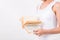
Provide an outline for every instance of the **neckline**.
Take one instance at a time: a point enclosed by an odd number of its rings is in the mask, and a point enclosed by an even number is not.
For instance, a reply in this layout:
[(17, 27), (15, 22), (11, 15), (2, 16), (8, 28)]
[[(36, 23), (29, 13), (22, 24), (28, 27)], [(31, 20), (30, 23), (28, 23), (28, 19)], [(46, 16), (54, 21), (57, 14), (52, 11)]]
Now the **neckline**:
[(40, 7), (42, 6), (39, 6), (39, 10), (45, 10), (50, 4), (54, 2), (54, 0), (53, 1), (49, 3), (46, 7), (41, 9)]

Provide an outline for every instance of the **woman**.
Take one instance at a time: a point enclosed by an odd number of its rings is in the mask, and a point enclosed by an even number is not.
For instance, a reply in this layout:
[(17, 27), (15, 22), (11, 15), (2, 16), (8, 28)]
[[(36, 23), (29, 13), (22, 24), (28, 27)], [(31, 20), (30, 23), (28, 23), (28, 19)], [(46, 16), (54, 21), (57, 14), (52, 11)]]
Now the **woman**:
[[(60, 2), (56, 2), (55, 0), (42, 0), (43, 2), (38, 8), (38, 12), (40, 16), (40, 20), (44, 23), (43, 25), (43, 29), (34, 30), (33, 32), (35, 32), (33, 33), (41, 37), (40, 40), (54, 40), (58, 40), (58, 36), (60, 35)], [(44, 36), (43, 37), (43, 35), (44, 35)], [(41, 38), (42, 38), (43, 39), (41, 39)]]

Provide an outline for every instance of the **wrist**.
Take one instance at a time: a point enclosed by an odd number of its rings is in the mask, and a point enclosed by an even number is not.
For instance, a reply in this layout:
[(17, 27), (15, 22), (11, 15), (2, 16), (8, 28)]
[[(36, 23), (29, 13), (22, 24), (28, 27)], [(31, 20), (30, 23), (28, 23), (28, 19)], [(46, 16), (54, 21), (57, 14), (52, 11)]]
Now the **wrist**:
[(42, 34), (49, 34), (46, 32), (48, 31), (43, 29), (42, 32)]

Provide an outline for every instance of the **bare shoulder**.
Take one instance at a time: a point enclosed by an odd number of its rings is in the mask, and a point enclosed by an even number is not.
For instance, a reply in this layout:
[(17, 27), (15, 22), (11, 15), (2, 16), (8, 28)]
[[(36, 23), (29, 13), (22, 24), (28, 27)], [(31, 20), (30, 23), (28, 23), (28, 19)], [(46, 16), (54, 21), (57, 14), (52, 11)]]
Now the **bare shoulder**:
[(56, 2), (55, 6), (56, 5), (60, 5), (60, 2)]
[(53, 7), (53, 11), (54, 11), (56, 15), (58, 11), (59, 13), (60, 11), (60, 2), (56, 2)]
[(54, 6), (56, 10), (57, 9), (60, 9), (60, 2), (56, 2)]

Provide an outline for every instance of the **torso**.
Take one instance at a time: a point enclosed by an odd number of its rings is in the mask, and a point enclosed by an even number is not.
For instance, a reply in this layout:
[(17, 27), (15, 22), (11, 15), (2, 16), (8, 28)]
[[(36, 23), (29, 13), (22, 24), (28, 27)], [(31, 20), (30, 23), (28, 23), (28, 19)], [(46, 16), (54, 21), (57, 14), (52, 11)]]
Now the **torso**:
[[(41, 7), (40, 5), (39, 8), (39, 9), (43, 9), (47, 7), (49, 4), (50, 3), (42, 3)], [(53, 12), (55, 12), (54, 8), (54, 4), (52, 8)]]
[[(40, 16), (40, 19), (43, 23), (43, 29), (49, 29), (47, 30), (54, 28), (58, 27), (57, 26), (57, 24), (56, 15), (54, 11), (55, 11), (54, 8), (54, 7), (56, 3), (54, 0), (53, 2), (51, 2), (46, 8), (46, 4), (44, 7), (44, 8), (40, 5), (38, 8), (38, 12), (37, 15)], [(49, 34), (51, 35), (47, 34), (45, 35), (40, 36), (40, 39), (38, 40), (51, 40), (49, 39), (54, 40), (56, 40), (54, 39), (58, 40), (59, 37), (60, 39), (60, 34), (51, 34), (53, 35)], [(43, 8), (43, 9), (40, 9), (40, 6)]]
[(53, 1), (46, 7), (46, 5), (44, 5), (43, 9), (40, 9), (41, 6), (39, 7), (38, 12), (38, 16), (40, 16), (40, 20), (43, 22), (43, 28), (46, 29), (51, 29), (56, 27), (56, 23), (57, 21), (56, 20), (56, 16), (53, 10), (52, 9), (53, 5), (57, 2)]

